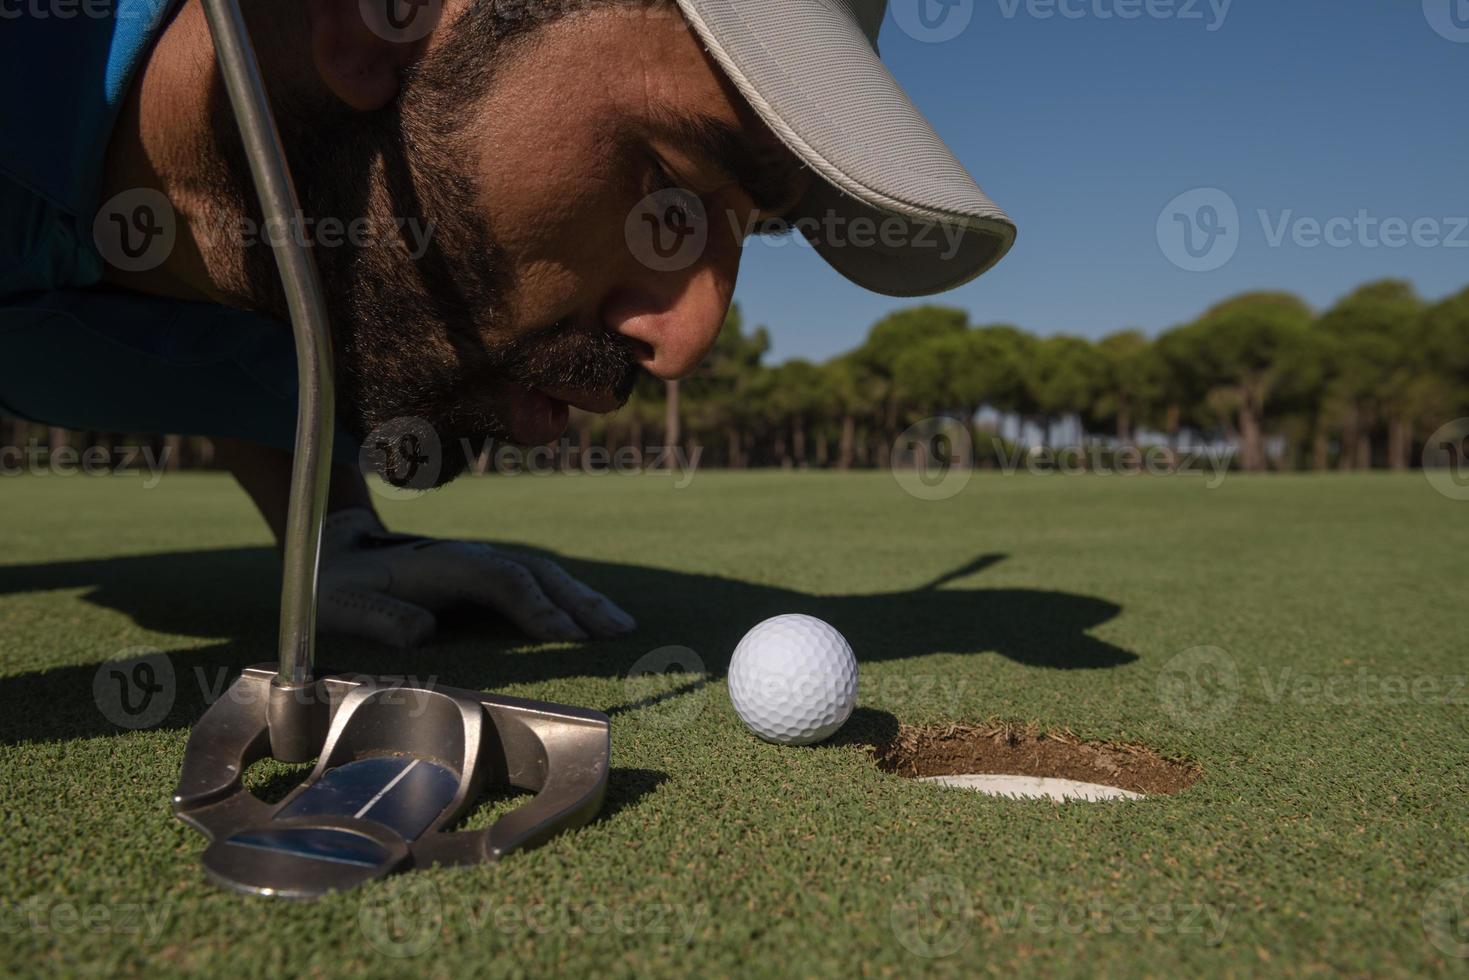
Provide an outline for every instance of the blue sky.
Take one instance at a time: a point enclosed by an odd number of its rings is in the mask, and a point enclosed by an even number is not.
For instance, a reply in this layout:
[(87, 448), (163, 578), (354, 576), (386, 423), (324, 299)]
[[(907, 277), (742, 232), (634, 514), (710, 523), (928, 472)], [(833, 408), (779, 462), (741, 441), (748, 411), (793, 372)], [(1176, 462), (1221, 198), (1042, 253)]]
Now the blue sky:
[[(976, 282), (939, 299), (969, 310), (974, 322), (1011, 322), (1040, 334), (1071, 333), (1094, 337), (1129, 326), (1153, 333), (1187, 320), (1224, 296), (1255, 288), (1287, 288), (1321, 308), (1361, 282), (1386, 276), (1407, 278), (1432, 299), (1469, 286), (1469, 155), (1469, 118), (1463, 105), (1469, 78), (1469, 0), (1233, 0), (1153, 0), (1157, 12), (1193, 7), (1198, 17), (1148, 16), (1144, 0), (959, 0), (951, 15), (972, 17), (956, 38), (924, 44), (906, 33), (893, 11), (915, 0), (894, 0), (881, 39), (884, 59), (988, 193), (1019, 223), (1020, 237), (1009, 258)], [(750, 243), (737, 296), (749, 323), (771, 327), (775, 361), (797, 356), (821, 359), (857, 345), (874, 320), (907, 302), (870, 294), (842, 279), (807, 248)], [(1209, 272), (1188, 271), (1171, 261), (1160, 242), (1159, 219), (1179, 195), (1203, 188), (1221, 190), (1239, 213), (1232, 258)], [(1138, 19), (1105, 18), (1131, 2), (1144, 10)], [(1385, 247), (1402, 229), (1416, 224), (1402, 248)], [(1079, 17), (1039, 16), (1060, 3)], [(1316, 238), (1331, 220), (1336, 247)]]

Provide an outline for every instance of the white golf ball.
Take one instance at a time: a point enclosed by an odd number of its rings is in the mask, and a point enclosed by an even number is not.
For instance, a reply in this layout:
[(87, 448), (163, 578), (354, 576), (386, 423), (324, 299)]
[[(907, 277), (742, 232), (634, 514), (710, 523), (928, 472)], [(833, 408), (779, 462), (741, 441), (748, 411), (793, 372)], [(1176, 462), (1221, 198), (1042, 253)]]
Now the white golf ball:
[(858, 670), (853, 651), (841, 633), (823, 621), (807, 615), (789, 614), (768, 619), (751, 629), (736, 646), (728, 673), (729, 694), (738, 715), (751, 731), (767, 741), (790, 745), (814, 744), (831, 736), (845, 723), (854, 708), (858, 689)]

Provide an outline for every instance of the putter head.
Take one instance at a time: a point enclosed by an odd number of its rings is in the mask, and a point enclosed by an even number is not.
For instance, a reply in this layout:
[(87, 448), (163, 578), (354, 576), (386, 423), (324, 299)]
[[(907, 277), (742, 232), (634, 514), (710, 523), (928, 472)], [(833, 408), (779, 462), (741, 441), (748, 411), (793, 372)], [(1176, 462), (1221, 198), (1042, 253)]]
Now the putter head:
[[(600, 712), (448, 688), (418, 687), (363, 675), (326, 675), (315, 681), (313, 708), (327, 727), (316, 766), (306, 780), (278, 804), (265, 803), (242, 786), (242, 775), (251, 764), (270, 755), (273, 665), (249, 668), (205, 714), (191, 734), (172, 806), (176, 815), (211, 839), (202, 859), (209, 878), (226, 887), (257, 894), (307, 899), (410, 868), (491, 862), (514, 850), (533, 846), (593, 819), (605, 795), (610, 759), (610, 722)], [(534, 798), (481, 831), (447, 831), (476, 801), (486, 786), (504, 785), (536, 792)]]

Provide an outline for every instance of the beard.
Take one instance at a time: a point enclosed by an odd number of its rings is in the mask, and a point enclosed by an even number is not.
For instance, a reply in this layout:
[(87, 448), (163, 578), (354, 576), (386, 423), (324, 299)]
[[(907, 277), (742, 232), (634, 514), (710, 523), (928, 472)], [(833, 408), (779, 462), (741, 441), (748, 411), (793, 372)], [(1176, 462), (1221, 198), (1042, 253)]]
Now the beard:
[[(467, 469), (471, 454), (442, 449), (512, 440), (512, 397), (525, 389), (611, 393), (621, 405), (630, 397), (641, 370), (629, 345), (599, 326), (563, 320), (527, 330), (509, 322), (510, 264), (482, 217), (473, 182), (460, 161), (474, 159), (462, 134), (489, 81), (484, 74), (465, 75), (465, 61), (489, 58), (482, 34), (461, 28), (405, 76), (396, 103), (372, 113), (358, 113), (333, 100), (314, 103), (290, 97), (276, 97), (273, 107), (297, 188), (306, 238), (311, 240), (332, 328), (339, 419), (360, 444), (382, 447), (409, 431), (434, 439), (441, 452), (431, 485), (444, 485)], [(230, 281), (220, 284), (231, 304), (288, 320), (289, 315), (271, 247), (261, 242), (244, 246)], [(235, 126), (226, 124), (213, 147), (223, 167), (211, 180), (211, 197), (229, 217), (250, 217), (264, 228), (246, 156)], [(372, 468), (394, 473), (394, 450), (385, 449)], [(216, 89), (221, 119), (232, 118), (222, 91)], [(212, 265), (232, 267), (228, 257)]]

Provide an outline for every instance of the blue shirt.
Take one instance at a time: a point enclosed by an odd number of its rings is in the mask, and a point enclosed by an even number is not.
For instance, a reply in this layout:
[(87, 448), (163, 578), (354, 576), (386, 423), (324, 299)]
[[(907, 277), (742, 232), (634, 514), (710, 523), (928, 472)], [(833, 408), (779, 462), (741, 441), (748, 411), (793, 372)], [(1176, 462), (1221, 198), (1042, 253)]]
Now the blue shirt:
[[(105, 263), (92, 238), (107, 148), (122, 104), (179, 0), (75, 0), (71, 3), (0, 5), (0, 190), (0, 415), (82, 430), (230, 436), (290, 450), (293, 446), (296, 396), (294, 344), (288, 326), (270, 318), (212, 304), (145, 296), (101, 286)], [(357, 450), (351, 437), (337, 433), (337, 460), (352, 460)]]
[(92, 222), (98, 207), (103, 162), (113, 126), (133, 78), (177, 0), (76, 0), (75, 4), (27, 4), (0, 16), (0, 147), (0, 298), (28, 291), (93, 285), (102, 278), (103, 263), (92, 241)]

